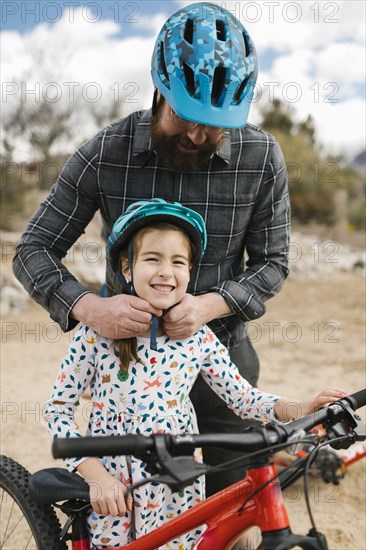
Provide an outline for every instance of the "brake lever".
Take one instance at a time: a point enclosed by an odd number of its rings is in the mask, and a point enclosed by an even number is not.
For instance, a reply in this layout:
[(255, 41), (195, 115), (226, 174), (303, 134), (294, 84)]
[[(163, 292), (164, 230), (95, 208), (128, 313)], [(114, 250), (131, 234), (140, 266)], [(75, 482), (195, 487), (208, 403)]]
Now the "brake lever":
[(157, 437), (155, 440), (155, 450), (148, 453), (143, 456), (143, 460), (147, 463), (146, 469), (152, 476), (142, 480), (132, 485), (127, 488), (128, 492), (132, 492), (134, 489), (151, 482), (168, 484), (173, 492), (178, 492), (191, 483), (198, 477), (206, 474), (210, 467), (200, 463), (195, 462), (193, 455), (189, 456), (172, 456), (168, 449), (165, 437)]
[[(328, 406), (330, 417), (323, 424), (327, 432), (327, 439), (331, 447), (337, 449), (337, 450), (349, 448), (355, 441), (364, 441), (366, 438), (366, 427), (361, 418), (351, 407), (348, 402), (342, 401)], [(338, 438), (345, 438), (342, 440), (334, 441), (332, 440)]]
[(180, 491), (198, 477), (206, 473), (207, 467), (203, 464), (196, 463), (192, 455), (190, 456), (172, 456), (168, 450), (165, 438), (157, 438), (155, 441), (155, 447), (158, 463), (161, 469), (159, 480), (162, 481), (164, 477), (173, 491)]

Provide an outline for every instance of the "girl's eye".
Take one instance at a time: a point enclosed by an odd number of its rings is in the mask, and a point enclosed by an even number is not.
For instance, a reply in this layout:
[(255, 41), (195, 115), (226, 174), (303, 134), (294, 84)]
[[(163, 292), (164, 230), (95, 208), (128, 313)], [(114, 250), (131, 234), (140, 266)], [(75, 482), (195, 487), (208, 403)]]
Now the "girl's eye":
[(186, 265), (186, 262), (177, 260), (177, 261), (174, 262), (175, 265), (184, 266)]
[(159, 260), (155, 257), (147, 257), (146, 260), (147, 261), (157, 262)]

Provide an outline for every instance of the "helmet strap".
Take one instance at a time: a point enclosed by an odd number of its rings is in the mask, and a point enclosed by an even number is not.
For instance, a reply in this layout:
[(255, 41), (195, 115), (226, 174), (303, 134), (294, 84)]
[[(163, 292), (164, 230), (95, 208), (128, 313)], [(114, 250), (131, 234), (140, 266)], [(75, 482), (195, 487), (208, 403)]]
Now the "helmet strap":
[(131, 281), (129, 284), (119, 269), (116, 273), (116, 275), (118, 279), (127, 293), (131, 295), (136, 295), (133, 284)]
[(152, 322), (150, 332), (150, 349), (157, 351), (157, 339), (156, 341), (157, 335), (158, 323), (158, 319), (156, 315), (152, 314)]
[[(129, 284), (119, 268), (116, 273), (118, 279), (121, 283), (127, 293), (134, 296), (137, 296), (134, 286), (133, 281), (133, 272), (132, 268), (133, 262), (133, 254), (132, 245), (131, 240), (128, 245), (128, 258), (130, 269), (131, 280)], [(150, 332), (150, 349), (157, 351), (157, 340), (158, 318), (152, 313), (152, 322)]]
[(153, 98), (152, 106), (151, 113), (152, 111), (152, 116), (155, 117), (158, 112), (160, 108), (163, 104), (165, 100), (164, 96), (160, 93), (160, 97), (158, 97), (159, 91), (157, 88), (155, 88)]
[(152, 116), (154, 117), (156, 115), (157, 109), (157, 95), (158, 91), (157, 88), (155, 88), (153, 97), (152, 108)]
[[(128, 282), (122, 273), (120, 267), (116, 272), (116, 274), (118, 279), (127, 293), (131, 295), (137, 295), (135, 290), (134, 287), (133, 281), (132, 264), (133, 257), (132, 244), (133, 243), (129, 242), (128, 247), (128, 260), (130, 268), (131, 281), (129, 282)], [(121, 256), (119, 259), (119, 266), (121, 263)]]

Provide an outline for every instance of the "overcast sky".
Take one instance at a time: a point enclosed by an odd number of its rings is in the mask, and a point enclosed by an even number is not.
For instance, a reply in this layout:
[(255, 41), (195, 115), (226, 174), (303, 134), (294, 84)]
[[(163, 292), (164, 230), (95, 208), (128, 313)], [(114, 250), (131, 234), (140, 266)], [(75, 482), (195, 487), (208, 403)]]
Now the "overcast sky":
[[(25, 1), (3, 0), (1, 7), (2, 32), (1, 39), (2, 110), (4, 118), (18, 101), (34, 101), (45, 97), (59, 106), (70, 101), (75, 104), (74, 121), (80, 131), (79, 142), (90, 137), (96, 129), (83, 108), (97, 103), (100, 107), (114, 101), (122, 101), (125, 113), (150, 106), (152, 94), (150, 63), (155, 38), (166, 18), (181, 6), (193, 2), (152, 0), (117, 1), (113, 0), (86, 1), (61, 0)], [(365, 148), (365, 2), (361, 0), (337, 1), (264, 1), (219, 1), (215, 3), (233, 12), (246, 27), (256, 46), (259, 56), (260, 68), (256, 99), (251, 109), (249, 120), (255, 123), (259, 121), (259, 109), (275, 98), (281, 99), (292, 105), (299, 120), (310, 114), (315, 118), (318, 138), (329, 152), (342, 153), (351, 158)], [(19, 140), (19, 154), (26, 156), (26, 151)]]

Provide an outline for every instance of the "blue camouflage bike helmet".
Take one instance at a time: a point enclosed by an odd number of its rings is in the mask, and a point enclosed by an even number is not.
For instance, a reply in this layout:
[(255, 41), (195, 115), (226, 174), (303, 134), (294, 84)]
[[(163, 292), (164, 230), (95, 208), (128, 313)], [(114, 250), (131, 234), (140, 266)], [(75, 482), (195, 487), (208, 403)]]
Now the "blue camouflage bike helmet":
[(112, 232), (107, 241), (107, 252), (112, 269), (116, 273), (120, 268), (119, 264), (120, 254), (123, 249), (126, 249), (135, 233), (144, 227), (151, 225), (155, 222), (166, 222), (171, 223), (181, 228), (186, 232), (193, 243), (195, 248), (194, 256), (192, 259), (193, 263), (197, 263), (203, 257), (207, 242), (207, 235), (204, 221), (201, 215), (177, 202), (169, 203), (162, 199), (152, 199), (139, 201), (131, 204), (121, 216), (117, 219), (112, 228)]
[(244, 127), (247, 121), (251, 101), (253, 97), (258, 68), (255, 47), (246, 29), (230, 12), (212, 3), (202, 2), (185, 7), (175, 13), (166, 21), (157, 38), (152, 58), (151, 69), (153, 82), (178, 116), (197, 123), (227, 128), (235, 128)]

